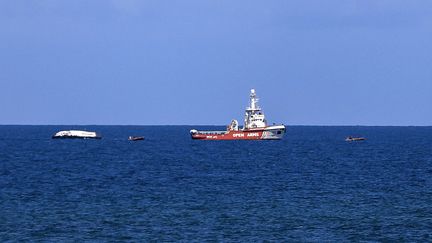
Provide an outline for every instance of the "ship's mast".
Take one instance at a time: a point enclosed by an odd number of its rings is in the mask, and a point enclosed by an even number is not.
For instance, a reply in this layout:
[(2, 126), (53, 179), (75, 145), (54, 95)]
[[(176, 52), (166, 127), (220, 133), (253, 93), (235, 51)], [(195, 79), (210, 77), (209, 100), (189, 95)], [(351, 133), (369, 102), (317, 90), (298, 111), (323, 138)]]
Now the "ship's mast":
[(248, 107), (248, 110), (254, 111), (256, 110), (260, 110), (259, 106), (258, 105), (258, 99), (256, 95), (255, 89), (251, 89), (250, 98), (250, 107)]
[(255, 89), (251, 89), (250, 98), (250, 103), (249, 107), (247, 107), (245, 112), (244, 129), (259, 128), (266, 127), (266, 123), (264, 115), (260, 108), (258, 104), (258, 100), (259, 100), (256, 94)]

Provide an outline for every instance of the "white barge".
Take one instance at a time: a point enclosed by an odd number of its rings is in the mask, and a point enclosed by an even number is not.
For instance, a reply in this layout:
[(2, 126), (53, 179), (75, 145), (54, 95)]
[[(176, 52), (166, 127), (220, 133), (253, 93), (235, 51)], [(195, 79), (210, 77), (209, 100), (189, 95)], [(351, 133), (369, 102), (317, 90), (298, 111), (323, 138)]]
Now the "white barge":
[(101, 139), (101, 135), (100, 137), (96, 132), (92, 132), (77, 130), (69, 130), (65, 131), (60, 131), (53, 135), (52, 138), (55, 139), (97, 139)]

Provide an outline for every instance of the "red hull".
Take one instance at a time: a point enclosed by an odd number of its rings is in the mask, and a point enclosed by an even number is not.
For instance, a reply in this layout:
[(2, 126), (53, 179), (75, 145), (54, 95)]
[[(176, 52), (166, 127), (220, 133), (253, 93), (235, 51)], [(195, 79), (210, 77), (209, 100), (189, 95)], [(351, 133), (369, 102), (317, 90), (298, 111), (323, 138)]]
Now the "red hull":
[(195, 133), (191, 133), (192, 139), (203, 140), (260, 140), (277, 139), (281, 139), (285, 131), (285, 127), (281, 126), (273, 129), (268, 127), (264, 128), (245, 130), (236, 131), (218, 132), (200, 132), (196, 131)]
[(257, 140), (262, 139), (263, 130), (259, 130), (261, 131), (247, 131), (249, 132), (243, 131), (230, 131), (225, 134), (192, 134), (192, 138), (194, 139), (215, 140)]

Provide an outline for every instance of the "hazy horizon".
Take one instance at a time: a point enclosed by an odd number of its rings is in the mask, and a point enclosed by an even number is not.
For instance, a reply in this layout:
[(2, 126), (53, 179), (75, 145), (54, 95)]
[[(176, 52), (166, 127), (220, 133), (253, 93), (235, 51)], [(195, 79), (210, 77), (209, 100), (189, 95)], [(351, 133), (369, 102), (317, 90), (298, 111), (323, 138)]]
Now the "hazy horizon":
[[(0, 124), (0, 126), (72, 126), (128, 126), (210, 126), (219, 127), (226, 126), (229, 124)], [(362, 124), (357, 125), (353, 125), (335, 124), (331, 125), (321, 124), (296, 124), (276, 123), (277, 125), (280, 124), (284, 125), (289, 128), (290, 127), (303, 127), (301, 126), (309, 127), (307, 126), (314, 127), (432, 127), (432, 125), (360, 125)], [(243, 124), (239, 124), (240, 127), (243, 127)]]

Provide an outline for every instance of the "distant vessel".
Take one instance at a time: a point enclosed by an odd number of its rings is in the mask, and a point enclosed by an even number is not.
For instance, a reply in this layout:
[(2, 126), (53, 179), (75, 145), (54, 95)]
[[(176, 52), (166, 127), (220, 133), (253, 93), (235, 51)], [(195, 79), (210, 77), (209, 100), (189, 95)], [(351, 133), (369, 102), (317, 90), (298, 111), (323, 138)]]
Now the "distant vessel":
[(65, 131), (60, 131), (53, 135), (52, 138), (55, 139), (64, 139), (68, 138), (71, 139), (75, 138), (80, 139), (101, 139), (101, 135), (100, 137), (96, 132), (92, 132), (76, 130), (69, 130)]
[(284, 125), (276, 125), (268, 126), (263, 112), (258, 105), (258, 98), (254, 89), (252, 89), (250, 95), (250, 105), (246, 108), (245, 112), (244, 125), (242, 129), (239, 129), (238, 120), (232, 120), (231, 124), (228, 126), (226, 131), (199, 131), (194, 129), (190, 131), (192, 139), (209, 140), (260, 140), (281, 139), (285, 133), (286, 129)]
[(356, 141), (362, 141), (367, 139), (363, 137), (354, 137), (350, 136), (346, 138), (345, 141), (349, 142)]
[(128, 140), (131, 141), (135, 141), (144, 140), (144, 137), (140, 136), (129, 136)]

